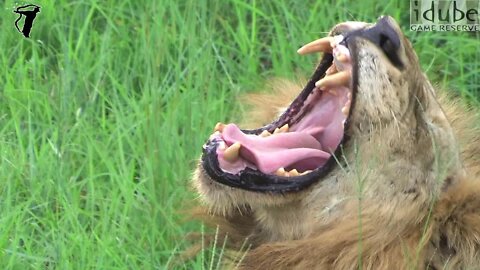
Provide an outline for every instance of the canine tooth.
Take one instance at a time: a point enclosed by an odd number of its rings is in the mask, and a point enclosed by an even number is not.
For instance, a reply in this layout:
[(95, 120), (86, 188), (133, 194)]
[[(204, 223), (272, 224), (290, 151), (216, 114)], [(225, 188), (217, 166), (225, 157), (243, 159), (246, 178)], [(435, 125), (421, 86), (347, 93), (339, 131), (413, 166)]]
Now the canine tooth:
[(286, 172), (284, 168), (282, 167), (278, 169), (277, 170), (275, 173), (277, 176), (286, 176)]
[(267, 137), (272, 135), (269, 131), (265, 130), (260, 134), (260, 137)]
[(215, 131), (223, 132), (223, 130), (225, 126), (226, 125), (220, 122), (219, 122), (215, 125), (214, 130)]
[(289, 176), (296, 176), (300, 175), (298, 171), (295, 169), (294, 169), (289, 172)]
[(333, 41), (333, 37), (323, 37), (325, 38), (318, 39), (303, 46), (299, 49), (296, 52), (302, 55), (311, 53), (316, 52), (332, 52), (331, 42)]
[(347, 86), (349, 82), (351, 76), (349, 71), (342, 71), (323, 78), (315, 83), (315, 87), (316, 86), (320, 88), (327, 88), (337, 86)]
[(236, 142), (227, 148), (224, 152), (224, 159), (230, 162), (232, 162), (236, 161), (239, 157), (239, 151), (241, 147), (241, 143), (240, 142)]

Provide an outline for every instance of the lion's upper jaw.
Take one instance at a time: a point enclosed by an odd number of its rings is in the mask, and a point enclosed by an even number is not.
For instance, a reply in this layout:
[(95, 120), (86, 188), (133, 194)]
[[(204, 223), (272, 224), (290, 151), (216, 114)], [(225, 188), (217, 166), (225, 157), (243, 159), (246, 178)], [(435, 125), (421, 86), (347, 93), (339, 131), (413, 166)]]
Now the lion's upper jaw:
[[(447, 118), (435, 97), (435, 91), (425, 75), (420, 68), (417, 57), (408, 40), (404, 39), (402, 46), (405, 52), (403, 60), (405, 66), (402, 71), (394, 68), (377, 49), (367, 44), (361, 47), (358, 52), (358, 75), (359, 81), (356, 93), (356, 105), (351, 117), (350, 136), (353, 138), (346, 147), (351, 147), (348, 159), (350, 163), (359, 164), (355, 160), (361, 159), (360, 167), (367, 166), (363, 170), (379, 176), (366, 178), (372, 179), (374, 186), (365, 190), (379, 192), (387, 196), (391, 195), (389, 191), (393, 192), (409, 190), (417, 190), (422, 193), (437, 195), (444, 179), (459, 173), (463, 173), (459, 156), (459, 150), (452, 130)], [(367, 59), (377, 59), (371, 62)]]
[(419, 211), (427, 211), (426, 205), (435, 197), (439, 195), (444, 180), (463, 173), (455, 138), (446, 117), (435, 98), (434, 91), (429, 82), (421, 71), (417, 58), (409, 42), (403, 37), (397, 24), (392, 25), (401, 39), (401, 46), (398, 53), (404, 67), (395, 66), (377, 46), (368, 40), (359, 38), (350, 44), (354, 63), (353, 79), (355, 102), (349, 119), (350, 124), (345, 133), (350, 139), (343, 145), (335, 167), (320, 181), (302, 191), (283, 194), (260, 193), (224, 186), (207, 175), (200, 164), (197, 170), (194, 183), (202, 198), (214, 212), (228, 215), (239, 211), (252, 212), (259, 226), (267, 234), (264, 238), (272, 241), (302, 238), (324, 224), (327, 220), (342, 218), (343, 209), (359, 203), (362, 200), (372, 200), (380, 206), (389, 205), (381, 211), (395, 211), (407, 203)]

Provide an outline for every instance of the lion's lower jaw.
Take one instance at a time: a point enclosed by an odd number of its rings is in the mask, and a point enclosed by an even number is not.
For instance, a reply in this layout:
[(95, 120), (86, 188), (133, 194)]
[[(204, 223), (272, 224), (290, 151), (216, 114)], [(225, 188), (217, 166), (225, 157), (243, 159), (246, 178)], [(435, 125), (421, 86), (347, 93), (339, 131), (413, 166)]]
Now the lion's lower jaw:
[(208, 208), (210, 213), (215, 215), (228, 216), (246, 211), (250, 211), (257, 206), (264, 206), (271, 207), (282, 206), (291, 202), (295, 201), (299, 193), (293, 194), (278, 195), (247, 191), (227, 186), (219, 183), (211, 179), (206, 173), (200, 163), (194, 173), (193, 180), (194, 178), (193, 184), (198, 193), (201, 200)]

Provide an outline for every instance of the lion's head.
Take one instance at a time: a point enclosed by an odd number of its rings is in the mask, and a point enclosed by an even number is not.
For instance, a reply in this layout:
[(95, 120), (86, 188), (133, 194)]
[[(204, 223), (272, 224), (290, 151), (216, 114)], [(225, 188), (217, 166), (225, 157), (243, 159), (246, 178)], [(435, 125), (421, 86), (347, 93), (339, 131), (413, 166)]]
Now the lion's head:
[(300, 49), (299, 53), (323, 52), (323, 56), (311, 79), (282, 115), (270, 124), (253, 130), (241, 130), (234, 124), (224, 125), (220, 123), (203, 147), (203, 155), (194, 177), (194, 183), (203, 200), (215, 211), (227, 214), (238, 209), (247, 209), (255, 214), (256, 220), (272, 232), (272, 238), (277, 239), (297, 238), (311, 230), (315, 225), (331, 217), (341, 215), (342, 206), (352, 199), (357, 200), (359, 196), (373, 198), (380, 204), (388, 201), (394, 207), (408, 201), (420, 206), (439, 194), (446, 179), (454, 179), (463, 173), (455, 138), (444, 113), (436, 100), (434, 89), (420, 68), (417, 57), (410, 43), (392, 18), (384, 15), (375, 24), (347, 22), (336, 25), (327, 37), (311, 42)]

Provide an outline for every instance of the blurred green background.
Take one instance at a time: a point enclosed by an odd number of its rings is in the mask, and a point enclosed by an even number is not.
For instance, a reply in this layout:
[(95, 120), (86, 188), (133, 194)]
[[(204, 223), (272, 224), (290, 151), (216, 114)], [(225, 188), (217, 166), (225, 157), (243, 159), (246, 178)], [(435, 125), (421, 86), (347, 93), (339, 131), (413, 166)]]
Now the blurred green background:
[[(183, 221), (181, 210), (196, 197), (189, 184), (192, 170), (201, 152), (201, 146), (217, 121), (230, 121), (240, 109), (236, 97), (240, 94), (257, 90), (264, 80), (272, 76), (294, 79), (299, 75), (309, 76), (319, 56), (297, 56), (296, 51), (302, 44), (325, 35), (334, 24), (348, 20), (375, 21), (379, 15), (388, 14), (397, 19), (413, 43), (424, 69), (439, 88), (447, 89), (479, 107), (480, 85), (479, 33), (431, 32), (409, 32), (409, 1), (392, 1), (242, 1), (238, 0), (134, 1), (124, 0), (48, 1), (28, 2), (42, 6), (28, 40), (14, 28), (14, 7), (28, 3), (8, 1), (1, 3), (0, 77), (0, 269), (162, 269), (189, 245), (184, 236), (189, 232), (202, 231), (199, 223)], [(216, 268), (202, 253), (179, 268), (191, 269)]]

